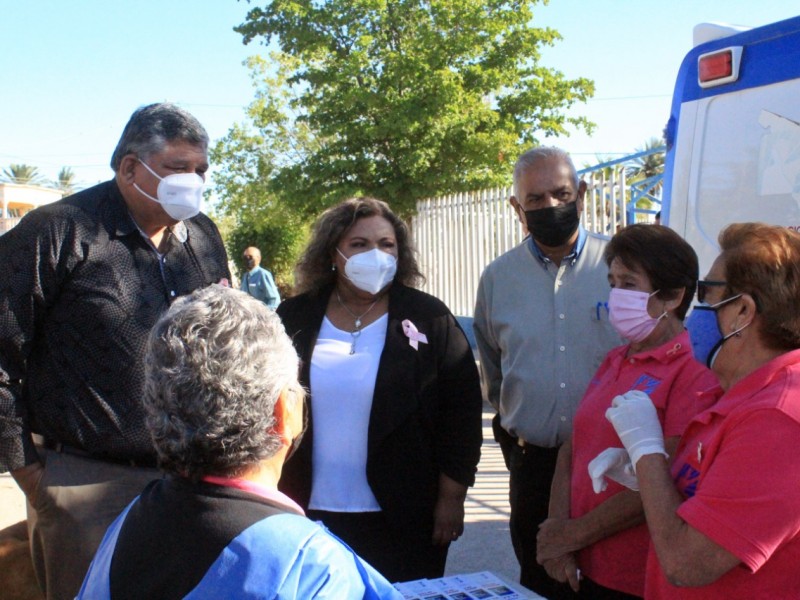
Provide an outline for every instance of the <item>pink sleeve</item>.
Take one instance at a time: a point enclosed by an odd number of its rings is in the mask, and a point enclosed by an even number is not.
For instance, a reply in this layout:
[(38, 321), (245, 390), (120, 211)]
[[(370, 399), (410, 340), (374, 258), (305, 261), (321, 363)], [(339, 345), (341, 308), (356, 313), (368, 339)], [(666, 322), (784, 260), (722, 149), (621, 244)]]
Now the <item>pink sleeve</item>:
[(707, 457), (696, 493), (679, 507), (678, 515), (691, 526), (739, 558), (753, 571), (761, 567), (780, 546), (800, 533), (800, 462), (795, 451), (800, 445), (800, 424), (777, 409), (763, 409), (746, 414), (734, 423), (724, 425), (723, 437), (715, 455)]

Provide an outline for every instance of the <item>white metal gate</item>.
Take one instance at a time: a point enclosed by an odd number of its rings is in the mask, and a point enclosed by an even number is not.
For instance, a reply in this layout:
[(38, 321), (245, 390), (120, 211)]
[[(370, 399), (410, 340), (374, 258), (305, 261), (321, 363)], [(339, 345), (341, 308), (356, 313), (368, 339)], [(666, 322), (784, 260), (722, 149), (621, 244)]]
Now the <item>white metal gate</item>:
[[(442, 300), (458, 316), (472, 316), (475, 298), (481, 272), (492, 260), (521, 242), (525, 234), (519, 221), (509, 202), (513, 190), (509, 187), (454, 194), (417, 202), (417, 212), (411, 224), (414, 239), (419, 255), (420, 268), (428, 280), (422, 289)], [(660, 200), (660, 180), (648, 182), (647, 192), (638, 192), (626, 180), (625, 163), (646, 153), (640, 153), (579, 171), (587, 185), (582, 223), (587, 230), (610, 237), (618, 229), (633, 221), (651, 220), (656, 210), (634, 208), (636, 203), (644, 196), (658, 204)]]

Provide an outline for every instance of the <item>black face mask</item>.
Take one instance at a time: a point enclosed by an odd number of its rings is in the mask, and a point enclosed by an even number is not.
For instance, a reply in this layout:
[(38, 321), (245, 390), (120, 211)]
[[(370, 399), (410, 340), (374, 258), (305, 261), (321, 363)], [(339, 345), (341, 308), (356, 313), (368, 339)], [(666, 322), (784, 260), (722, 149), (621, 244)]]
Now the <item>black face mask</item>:
[(536, 241), (548, 247), (558, 247), (566, 244), (577, 229), (579, 224), (579, 217), (577, 207), (577, 200), (552, 207), (525, 211), (526, 224), (529, 232)]

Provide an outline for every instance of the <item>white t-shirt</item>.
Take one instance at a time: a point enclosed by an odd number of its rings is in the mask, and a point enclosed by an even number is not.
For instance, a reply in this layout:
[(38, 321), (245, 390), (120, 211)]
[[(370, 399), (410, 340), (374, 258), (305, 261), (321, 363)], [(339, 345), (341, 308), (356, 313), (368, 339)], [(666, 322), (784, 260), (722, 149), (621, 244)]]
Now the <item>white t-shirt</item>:
[(335, 512), (368, 512), (381, 510), (367, 481), (366, 472), (368, 428), (378, 366), (385, 343), (388, 320), (388, 313), (362, 329), (357, 339), (354, 354), (350, 354), (353, 338), (349, 332), (337, 329), (325, 316), (312, 355), (310, 372), (311, 404), (313, 423), (312, 487), (309, 508)]

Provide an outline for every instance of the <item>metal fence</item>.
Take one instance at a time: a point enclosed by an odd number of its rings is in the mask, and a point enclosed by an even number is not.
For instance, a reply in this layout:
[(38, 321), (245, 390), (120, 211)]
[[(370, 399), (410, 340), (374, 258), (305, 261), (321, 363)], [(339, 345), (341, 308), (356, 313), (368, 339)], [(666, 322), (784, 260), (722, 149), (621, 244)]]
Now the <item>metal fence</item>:
[[(487, 264), (522, 241), (525, 233), (509, 201), (513, 190), (509, 187), (447, 195), (418, 202), (411, 225), (421, 268), (427, 279), (422, 289), (444, 301), (455, 315), (472, 315), (480, 275)], [(632, 222), (651, 221), (660, 207), (661, 175), (628, 183), (626, 169), (637, 159), (665, 149), (658, 148), (594, 166), (577, 172), (588, 185), (581, 222), (587, 230), (610, 237), (620, 228)]]

